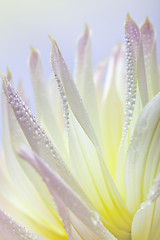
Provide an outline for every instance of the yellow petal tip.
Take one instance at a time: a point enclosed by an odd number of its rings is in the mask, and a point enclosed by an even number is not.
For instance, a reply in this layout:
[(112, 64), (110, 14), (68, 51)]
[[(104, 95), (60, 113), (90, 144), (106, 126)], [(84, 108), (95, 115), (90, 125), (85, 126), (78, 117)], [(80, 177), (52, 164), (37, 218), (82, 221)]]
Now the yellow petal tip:
[(56, 43), (55, 39), (49, 35), (48, 34), (49, 39), (53, 42)]
[(30, 48), (31, 52), (36, 52), (36, 50), (31, 44)]

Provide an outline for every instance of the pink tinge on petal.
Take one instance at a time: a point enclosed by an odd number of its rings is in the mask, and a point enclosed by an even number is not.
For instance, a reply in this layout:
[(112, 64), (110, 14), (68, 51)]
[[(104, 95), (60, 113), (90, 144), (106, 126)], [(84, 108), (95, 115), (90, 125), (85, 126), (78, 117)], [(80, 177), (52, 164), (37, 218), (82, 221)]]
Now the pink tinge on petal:
[(135, 54), (136, 58), (138, 54), (139, 44), (140, 38), (140, 34), (138, 26), (136, 24), (129, 15), (128, 13), (125, 25), (125, 29), (126, 37), (128, 37), (130, 40), (134, 50)]
[(53, 193), (55, 192), (52, 192), (52, 196), (54, 200), (56, 206), (60, 217), (62, 221), (63, 225), (63, 226), (65, 230), (68, 235), (68, 238), (71, 239), (71, 223), (69, 215), (69, 211), (68, 209), (60, 198), (55, 194)]
[[(44, 84), (45, 80), (45, 79), (44, 75), (41, 61), (40, 56), (40, 55), (39, 51), (35, 49), (32, 46), (31, 48), (31, 53), (29, 57), (28, 62), (29, 67), (32, 80), (34, 88), (35, 94), (35, 95), (39, 93), (37, 91), (37, 86), (41, 84), (41, 85)], [(43, 87), (45, 87), (44, 85)], [(35, 97), (37, 97), (36, 95)]]
[(42, 240), (42, 238), (40, 238), (32, 233), (24, 227), (23, 227), (19, 224), (14, 221), (14, 220), (1, 210), (0, 211), (0, 239), (3, 240), (40, 240), (40, 239)]
[(144, 23), (141, 28), (141, 35), (143, 50), (145, 63), (146, 73), (149, 89), (149, 95), (150, 99), (159, 92), (160, 88), (159, 73), (157, 58), (156, 49), (155, 36), (155, 32), (154, 28), (147, 18), (146, 19)]
[(37, 50), (35, 50), (32, 46), (31, 48), (32, 54), (30, 58), (29, 59), (29, 64), (31, 72), (31, 74), (33, 77), (36, 70), (39, 59), (39, 54)]
[(79, 39), (77, 47), (78, 53), (79, 58), (77, 59), (81, 62), (78, 64), (82, 64), (81, 60), (82, 62), (83, 60), (84, 55), (86, 44), (87, 46), (87, 42), (89, 41), (90, 32), (88, 27), (86, 24), (85, 28), (85, 32), (84, 33)]
[(37, 153), (45, 160), (46, 160), (50, 167), (57, 171), (64, 176), (65, 179), (68, 183), (67, 179), (72, 178), (70, 173), (67, 167), (56, 148), (48, 137), (47, 135), (41, 126), (33, 115), (30, 110), (25, 104), (18, 94), (14, 89), (12, 85), (8, 82), (7, 81), (3, 75), (3, 88), (8, 100), (8, 101), (11, 105), (17, 119), (27, 139), (33, 150)]
[(151, 51), (152, 50), (155, 38), (155, 34), (154, 29), (152, 25), (147, 18), (145, 22), (142, 26), (141, 29), (141, 36), (143, 48), (144, 54), (145, 59), (147, 56), (147, 58), (149, 57), (148, 54), (150, 55)]
[[(75, 215), (76, 219), (86, 226), (89, 230), (90, 231), (97, 236), (97, 239), (111, 239), (115, 240), (115, 239), (112, 235), (103, 225), (99, 219), (99, 215), (94, 211), (89, 209), (86, 204), (86, 203), (81, 200), (80, 196), (77, 195), (63, 180), (60, 176), (49, 168), (36, 154), (32, 152), (29, 149), (22, 147), (19, 154), (22, 158), (30, 163), (40, 175), (46, 184), (51, 194), (56, 201), (55, 204), (60, 198), (61, 202), (60, 205), (57, 207), (61, 213), (60, 214), (63, 218), (64, 220), (64, 216), (61, 211), (63, 210), (64, 206)], [(66, 226), (70, 227), (67, 222)], [(74, 222), (71, 224), (74, 225)], [(68, 228), (68, 232), (70, 231)]]

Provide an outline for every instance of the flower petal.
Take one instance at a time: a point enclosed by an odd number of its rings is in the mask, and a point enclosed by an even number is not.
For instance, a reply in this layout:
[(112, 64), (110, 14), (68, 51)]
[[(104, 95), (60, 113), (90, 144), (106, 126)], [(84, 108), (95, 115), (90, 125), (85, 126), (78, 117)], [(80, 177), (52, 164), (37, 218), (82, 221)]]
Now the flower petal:
[(99, 108), (102, 100), (102, 98), (103, 93), (104, 81), (103, 83), (104, 80), (106, 69), (108, 62), (108, 58), (105, 58), (104, 60), (97, 65), (94, 71), (94, 80), (96, 87), (96, 92)]
[(124, 67), (122, 62), (124, 61), (124, 56), (122, 48), (119, 44), (114, 51), (111, 59), (109, 63), (108, 74), (105, 82), (103, 88), (104, 88), (103, 93), (103, 97), (100, 108), (101, 108), (100, 117), (101, 117), (102, 137), (102, 143), (105, 162), (107, 166), (112, 177), (114, 177), (115, 172), (115, 166), (120, 142), (122, 133), (123, 116), (124, 108), (124, 102), (121, 97), (120, 91), (118, 89), (123, 87), (125, 89), (125, 79), (123, 73)]
[(59, 123), (56, 118), (56, 115), (54, 114), (53, 103), (51, 103), (50, 104), (48, 91), (43, 72), (39, 52), (32, 47), (31, 49), (31, 53), (29, 59), (29, 64), (31, 75), (32, 80), (35, 94), (36, 105), (38, 112), (39, 117), (48, 134), (52, 139), (54, 142), (56, 146), (63, 156), (63, 158), (66, 158), (67, 154), (67, 152), (64, 139), (62, 137), (62, 130), (60, 127)]
[(65, 93), (68, 102), (72, 110), (72, 111), (84, 130), (91, 140), (95, 145), (99, 152), (99, 146), (96, 135), (87, 113), (83, 103), (76, 86), (66, 65), (59, 49), (54, 39), (50, 37), (50, 38), (52, 42), (51, 63), (54, 72), (57, 79), (57, 81), (59, 81), (62, 83)]
[(160, 207), (160, 176), (159, 174), (156, 178), (154, 185), (151, 187), (150, 192), (146, 200), (141, 206), (139, 210), (136, 213), (133, 219), (132, 228), (132, 239), (135, 240), (143, 239), (144, 240), (148, 240), (152, 239), (156, 240), (160, 239), (160, 230), (159, 226), (160, 224), (160, 210), (159, 205)]
[(75, 72), (75, 78), (78, 88), (80, 94), (82, 98), (88, 114), (90, 118), (92, 121), (94, 128), (98, 135), (99, 129), (99, 124), (97, 103), (95, 87), (93, 76), (92, 63), (91, 49), (90, 36), (90, 30), (86, 24), (84, 33), (80, 37), (78, 40), (77, 47), (76, 63)]
[(142, 26), (140, 30), (141, 30), (142, 43), (144, 55), (145, 64), (147, 81), (148, 86), (149, 94), (150, 99), (160, 91), (160, 82), (159, 78), (158, 69), (157, 59), (156, 52), (155, 35), (155, 31), (152, 25), (146, 17), (146, 20)]
[[(131, 83), (133, 80), (133, 78), (137, 78), (138, 80), (140, 92), (142, 100), (142, 104), (145, 105), (148, 101), (148, 93), (146, 77), (145, 70), (144, 60), (142, 44), (140, 36), (140, 32), (138, 27), (134, 21), (133, 21), (129, 15), (127, 15), (126, 23), (125, 26), (125, 30), (128, 47), (129, 49), (127, 57), (128, 61), (130, 58), (130, 54), (132, 54), (135, 58), (135, 62), (137, 74), (136, 72), (133, 76), (131, 71), (130, 78)], [(132, 79), (131, 76), (131, 74), (132, 75)]]
[[(26, 144), (26, 140), (20, 127), (17, 121), (11, 108), (3, 95), (2, 102), (3, 119), (4, 143), (4, 148), (5, 152), (7, 169), (9, 173), (9, 177), (12, 184), (7, 183), (8, 182), (7, 179), (1, 176), (3, 181), (6, 181), (7, 185), (1, 189), (1, 194), (6, 200), (10, 206), (11, 213), (13, 213), (12, 209), (15, 209), (14, 214), (15, 219), (19, 215), (22, 223), (30, 229), (35, 232), (50, 237), (51, 233), (57, 239), (62, 238), (65, 234), (63, 230), (62, 224), (59, 218), (56, 210), (52, 200), (50, 194), (41, 179), (30, 166), (20, 159), (19, 158), (16, 153), (15, 150), (18, 144), (22, 143)], [(45, 224), (48, 227), (44, 228)], [(16, 209), (18, 213), (15, 213)]]
[(63, 178), (69, 185), (70, 186), (81, 195), (83, 196), (86, 201), (87, 201), (86, 197), (85, 196), (77, 183), (70, 172), (67, 166), (63, 160), (61, 156), (45, 132), (31, 112), (30, 110), (25, 104), (18, 94), (14, 89), (12, 85), (8, 82), (6, 78), (2, 75), (3, 83), (3, 88), (8, 100), (22, 129), (24, 134), (33, 150), (41, 157), (45, 160), (47, 164)]
[[(36, 154), (25, 148), (20, 149), (20, 156), (25, 160), (29, 162), (36, 170), (39, 173), (43, 180), (46, 184), (54, 199), (54, 195), (56, 195), (63, 203), (73, 214), (76, 218), (80, 220), (80, 222), (84, 223), (88, 229), (90, 229), (98, 238), (96, 239), (116, 239), (109, 232), (102, 224), (97, 213), (87, 207), (86, 203), (84, 203), (81, 199), (63, 180), (60, 176), (49, 168)], [(71, 223), (74, 225), (74, 222)]]
[(115, 174), (115, 181), (118, 188), (120, 192), (122, 197), (125, 198), (125, 193), (124, 174), (126, 155), (128, 150), (128, 146), (133, 133), (136, 122), (141, 111), (143, 106), (147, 103), (148, 99), (147, 87), (146, 83), (145, 74), (144, 61), (142, 52), (142, 48), (140, 40), (140, 35), (139, 30), (137, 26), (133, 20), (132, 20), (128, 14), (126, 21), (125, 27), (126, 39), (126, 53), (127, 67), (126, 71), (127, 77), (127, 90), (126, 99), (123, 128), (121, 141), (117, 160)]
[(123, 237), (130, 234), (129, 232), (130, 228), (131, 220), (126, 210), (125, 205), (120, 196), (108, 171), (102, 159), (98, 154), (94, 146), (82, 128), (77, 121), (73, 114), (70, 114), (71, 119), (70, 120), (69, 138), (70, 148), (71, 168), (74, 175), (77, 180), (92, 204), (95, 208), (106, 220), (105, 224), (106, 228), (110, 230), (118, 238)]
[(140, 115), (136, 125), (134, 133), (129, 148), (126, 161), (125, 174), (125, 179), (126, 203), (128, 210), (132, 216), (136, 212), (140, 205), (142, 201), (144, 201), (149, 190), (153, 183), (154, 178), (159, 170), (159, 165), (160, 149), (158, 144), (160, 137), (160, 94), (157, 94), (146, 106)]
[(42, 238), (37, 236), (30, 232), (25, 228), (23, 227), (19, 224), (14, 221), (14, 220), (1, 210), (0, 211), (0, 239), (3, 240), (10, 240), (8, 239), (17, 240), (42, 240)]

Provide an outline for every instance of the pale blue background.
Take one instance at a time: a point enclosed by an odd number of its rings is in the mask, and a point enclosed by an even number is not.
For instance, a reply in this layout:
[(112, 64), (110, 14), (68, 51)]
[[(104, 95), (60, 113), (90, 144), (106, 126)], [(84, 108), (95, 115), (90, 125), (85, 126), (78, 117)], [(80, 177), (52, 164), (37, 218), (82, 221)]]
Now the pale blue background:
[[(123, 27), (127, 12), (129, 12), (133, 19), (140, 25), (144, 20), (147, 15), (157, 30), (157, 36), (158, 54), (160, 58), (160, 0), (136, 0), (132, 1), (126, 0), (117, 1), (99, 0), (82, 0), (78, 1), (74, 0), (29, 0), (25, 1), (21, 0), (0, 0), (0, 72), (5, 73), (7, 65), (10, 68), (14, 77), (15, 86), (19, 79), (23, 79), (28, 96), (32, 99), (32, 94), (29, 74), (27, 64), (27, 58), (30, 51), (29, 46), (32, 45), (40, 50), (44, 67), (46, 77), (51, 76), (51, 68), (49, 62), (49, 57), (51, 44), (47, 34), (49, 34), (55, 38), (72, 72), (73, 70), (76, 38), (83, 31), (85, 22), (89, 25), (93, 33), (92, 37), (93, 63), (94, 66), (107, 55), (110, 55), (115, 44), (119, 42), (124, 42)], [(2, 128), (0, 123), (0, 136), (2, 136)]]

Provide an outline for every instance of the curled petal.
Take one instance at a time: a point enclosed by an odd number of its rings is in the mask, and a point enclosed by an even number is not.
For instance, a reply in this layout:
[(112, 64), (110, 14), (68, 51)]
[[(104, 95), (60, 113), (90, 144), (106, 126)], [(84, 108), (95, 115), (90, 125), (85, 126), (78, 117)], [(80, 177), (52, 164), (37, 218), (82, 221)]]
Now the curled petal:
[(160, 138), (160, 94), (157, 94), (146, 106), (140, 115), (135, 128), (132, 140), (130, 144), (128, 152), (126, 161), (125, 174), (125, 179), (126, 203), (129, 211), (132, 216), (139, 207), (140, 203), (144, 201), (149, 190), (153, 183), (153, 181), (156, 176), (157, 172), (159, 168), (159, 163), (160, 151), (158, 143)]
[(140, 240), (138, 239), (148, 240), (152, 239), (157, 240), (160, 238), (160, 231), (159, 227), (160, 223), (160, 207), (159, 209), (160, 201), (160, 176), (159, 174), (156, 178), (154, 185), (152, 186), (146, 200), (141, 206), (136, 213), (133, 219), (132, 226), (132, 236), (133, 240)]

